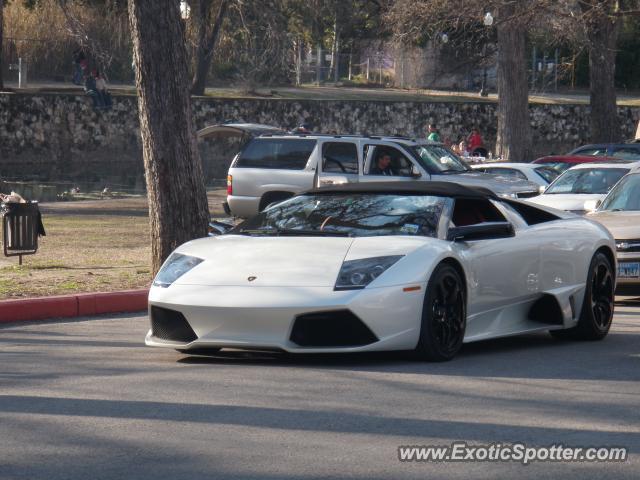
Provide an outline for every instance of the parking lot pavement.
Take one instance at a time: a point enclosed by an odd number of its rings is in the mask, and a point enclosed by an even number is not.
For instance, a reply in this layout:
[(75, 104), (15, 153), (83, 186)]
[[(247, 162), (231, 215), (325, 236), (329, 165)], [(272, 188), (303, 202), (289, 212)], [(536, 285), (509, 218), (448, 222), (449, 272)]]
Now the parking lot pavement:
[[(640, 306), (620, 306), (617, 311), (612, 332), (603, 342), (562, 343), (542, 334), (467, 345), (453, 362), (439, 364), (419, 363), (397, 354), (345, 356), (292, 356), (270, 353), (223, 352), (215, 357), (191, 357), (172, 351), (144, 347), (143, 339), (148, 327), (146, 317), (124, 316), (72, 322), (6, 326), (0, 330), (0, 479), (202, 478), (291, 479), (361, 478), (371, 479), (402, 478), (637, 478), (640, 467)], [(399, 463), (398, 445), (446, 445), (464, 439), (472, 445), (523, 442), (529, 446), (627, 446), (630, 458), (626, 463), (537, 463), (526, 466), (516, 463)]]

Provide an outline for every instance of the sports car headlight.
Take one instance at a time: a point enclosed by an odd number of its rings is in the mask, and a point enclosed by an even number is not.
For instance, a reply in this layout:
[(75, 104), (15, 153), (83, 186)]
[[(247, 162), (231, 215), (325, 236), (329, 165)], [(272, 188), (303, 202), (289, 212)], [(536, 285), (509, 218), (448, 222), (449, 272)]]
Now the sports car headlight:
[(385, 256), (346, 261), (343, 263), (335, 285), (335, 290), (344, 290), (361, 289), (365, 287), (400, 259), (403, 255), (396, 255), (394, 256)]
[(165, 288), (168, 287), (180, 277), (192, 269), (203, 261), (203, 259), (187, 255), (177, 253), (173, 253), (164, 264), (158, 273), (152, 285)]

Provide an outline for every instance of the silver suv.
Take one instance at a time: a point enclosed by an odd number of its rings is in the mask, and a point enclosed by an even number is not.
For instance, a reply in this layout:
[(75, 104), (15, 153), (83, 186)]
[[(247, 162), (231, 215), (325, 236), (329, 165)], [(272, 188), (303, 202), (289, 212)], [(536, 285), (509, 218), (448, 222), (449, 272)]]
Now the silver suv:
[(299, 192), (315, 187), (339, 183), (383, 181), (449, 181), (470, 186), (484, 186), (499, 195), (517, 198), (528, 198), (539, 194), (539, 187), (531, 182), (497, 176), (473, 171), (461, 159), (442, 144), (401, 137), (270, 133), (252, 138), (235, 157), (228, 172), (227, 204), (226, 209), (232, 215), (246, 217), (256, 214), (270, 204), (290, 197)]

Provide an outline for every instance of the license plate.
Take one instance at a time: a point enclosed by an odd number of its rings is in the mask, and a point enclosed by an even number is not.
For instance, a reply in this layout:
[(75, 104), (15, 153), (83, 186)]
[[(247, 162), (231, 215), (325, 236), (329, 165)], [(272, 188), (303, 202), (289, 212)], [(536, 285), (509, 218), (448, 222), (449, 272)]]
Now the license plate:
[(637, 263), (620, 263), (618, 269), (618, 276), (621, 278), (636, 278), (640, 277), (640, 263), (636, 262)]

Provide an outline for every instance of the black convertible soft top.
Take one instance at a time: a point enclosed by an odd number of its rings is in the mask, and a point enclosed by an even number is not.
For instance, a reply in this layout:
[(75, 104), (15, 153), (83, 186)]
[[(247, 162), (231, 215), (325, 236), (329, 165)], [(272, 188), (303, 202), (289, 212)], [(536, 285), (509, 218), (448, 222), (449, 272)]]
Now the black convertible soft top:
[(497, 199), (498, 197), (489, 189), (482, 187), (470, 187), (451, 182), (425, 181), (415, 181), (413, 182), (370, 182), (337, 184), (309, 190), (303, 193), (316, 194), (343, 193), (350, 193), (359, 194), (366, 193), (389, 194), (416, 195), (428, 195), (448, 197), (454, 197), (486, 199)]

